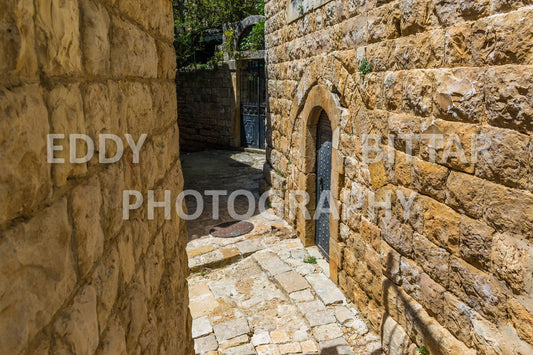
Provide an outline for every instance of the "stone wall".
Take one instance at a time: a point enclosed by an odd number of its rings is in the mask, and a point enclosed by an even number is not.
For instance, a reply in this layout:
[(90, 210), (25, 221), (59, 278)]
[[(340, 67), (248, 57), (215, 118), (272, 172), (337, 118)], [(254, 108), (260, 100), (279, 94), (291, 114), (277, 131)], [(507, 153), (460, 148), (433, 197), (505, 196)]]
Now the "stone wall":
[[(320, 110), (325, 110), (333, 125), (332, 197), (341, 219), (330, 218), (330, 274), (382, 335), (383, 348), (391, 354), (407, 354), (422, 346), (432, 354), (533, 354), (533, 137), (533, 8), (530, 1), (475, 0), (457, 1), (431, 0), (301, 1), (271, 0), (266, 3), (268, 68), (271, 123), (266, 176), (273, 188), (273, 206), (298, 229), (299, 235), (308, 244), (314, 244), (314, 221), (307, 221), (301, 209), (291, 212), (291, 203), (302, 201), (290, 194), (298, 189), (311, 193), (310, 211), (313, 207), (316, 175), (314, 138)], [(365, 159), (365, 134), (376, 134), (383, 142), (381, 159)], [(460, 142), (470, 160), (459, 159), (457, 145), (433, 144), (420, 137), (429, 133), (442, 135), (445, 142)], [(478, 154), (471, 137), (489, 137), (489, 147)], [(403, 134), (417, 134), (411, 147), (399, 138)], [(373, 69), (365, 75), (358, 69), (365, 58)], [(390, 209), (385, 203), (372, 210), (368, 201), (385, 202), (390, 195)], [(413, 195), (411, 209), (403, 208)]]
[[(172, 2), (167, 0), (8, 0), (2, 2), (0, 14), (0, 145), (0, 310), (0, 354), (34, 353), (121, 354), (183, 354), (192, 353), (186, 277), (188, 271), (185, 250), (187, 238), (184, 224), (174, 214), (171, 220), (165, 220), (161, 209), (157, 209), (155, 219), (149, 220), (146, 206), (131, 213), (130, 220), (122, 220), (123, 190), (139, 190), (146, 198), (147, 190), (156, 190), (156, 199), (162, 199), (162, 190), (170, 190), (175, 197), (183, 185), (179, 156), (173, 41)], [(88, 134), (98, 144), (98, 136), (105, 133), (121, 136), (125, 146), (124, 134), (129, 133), (137, 141), (142, 133), (149, 135), (140, 153), (140, 164), (134, 163), (132, 151), (126, 148), (124, 158), (113, 164), (99, 164), (97, 157), (84, 164), (70, 164), (68, 139), (55, 140), (55, 145), (64, 145), (64, 150), (55, 152), (56, 157), (65, 158), (66, 164), (48, 164), (47, 159), (47, 134)], [(116, 150), (111, 145), (107, 152), (110, 157)]]
[(219, 148), (240, 147), (240, 123), (238, 105), (236, 71), (231, 69), (227, 63), (221, 63), (216, 70), (199, 71), (177, 74), (178, 106), (180, 120), (179, 124), (181, 134), (180, 138), (181, 146), (184, 150), (191, 151), (213, 148)]

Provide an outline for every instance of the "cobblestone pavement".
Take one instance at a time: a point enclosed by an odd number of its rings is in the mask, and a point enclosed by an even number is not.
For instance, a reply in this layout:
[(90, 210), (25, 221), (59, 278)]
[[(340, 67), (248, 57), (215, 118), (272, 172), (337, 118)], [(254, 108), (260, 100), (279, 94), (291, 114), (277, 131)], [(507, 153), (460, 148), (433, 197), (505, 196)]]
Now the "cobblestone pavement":
[[(197, 354), (352, 354), (379, 354), (380, 341), (337, 287), (328, 277), (329, 268), (327, 263), (315, 247), (305, 248), (287, 223), (274, 216), (272, 211), (268, 210), (249, 219), (255, 227), (251, 233), (237, 238), (217, 238), (207, 235), (202, 236), (196, 235), (187, 247), (191, 272), (189, 279), (190, 308), (193, 319), (193, 335)], [(208, 214), (200, 221), (192, 222), (195, 231), (206, 230), (220, 221), (209, 220)], [(217, 189), (224, 188), (214, 174), (212, 183)], [(247, 156), (236, 154), (234, 159)]]

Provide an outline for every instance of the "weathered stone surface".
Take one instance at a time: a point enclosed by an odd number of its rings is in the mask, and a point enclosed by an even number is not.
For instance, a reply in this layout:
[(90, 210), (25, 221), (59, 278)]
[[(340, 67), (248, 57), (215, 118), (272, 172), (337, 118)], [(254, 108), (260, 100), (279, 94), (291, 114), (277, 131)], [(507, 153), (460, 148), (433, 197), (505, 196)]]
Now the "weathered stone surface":
[(486, 197), (484, 219), (492, 226), (496, 229), (507, 231), (518, 234), (522, 234), (528, 238), (533, 237), (533, 194), (519, 190), (507, 188), (500, 185), (489, 183), (486, 184)]
[(290, 293), (303, 290), (310, 287), (306, 280), (295, 271), (290, 271), (285, 273), (276, 275), (275, 278), (280, 284), (283, 289), (288, 293)]
[(475, 268), (460, 260), (452, 257), (450, 263), (450, 269), (451, 273), (450, 282), (450, 289), (469, 306), (483, 314), (489, 319), (496, 320), (501, 319), (506, 316), (505, 302), (507, 297), (503, 289), (492, 276), (480, 272)]
[(521, 293), (525, 291), (526, 285), (531, 283), (533, 268), (532, 260), (533, 256), (533, 247), (528, 246), (526, 242), (511, 235), (496, 234), (492, 243), (491, 258), (493, 271), (499, 279), (505, 281), (508, 286), (516, 293)]
[(383, 340), (383, 346), (384, 350), (392, 354), (401, 354), (406, 353), (408, 348), (410, 344), (410, 340), (404, 329), (391, 317), (387, 316), (384, 320), (383, 325), (383, 331), (382, 336)]
[(100, 182), (94, 178), (87, 185), (79, 187), (72, 192), (72, 214), (75, 221), (74, 226), (74, 237), (77, 248), (77, 258), (82, 275), (86, 275), (90, 270), (98, 258), (102, 255), (104, 246), (104, 233), (101, 224), (99, 211), (100, 211), (102, 204), (100, 191), (101, 187)]
[(12, 89), (0, 88), (0, 111), (6, 114), (5, 118), (0, 121), (0, 139), (4, 147), (0, 151), (0, 157), (3, 167), (0, 177), (0, 224), (1, 224), (29, 211), (44, 201), (49, 195), (51, 191), (51, 171), (50, 166), (46, 161), (46, 150), (47, 144), (46, 135), (50, 133), (50, 129), (47, 117), (46, 107), (43, 100), (42, 91), (38, 85), (30, 85)]
[(306, 276), (306, 280), (309, 282), (316, 293), (323, 302), (324, 304), (329, 305), (338, 303), (342, 303), (346, 299), (344, 295), (339, 291), (335, 284), (324, 275), (322, 274), (311, 274)]
[(195, 344), (195, 351), (197, 354), (201, 354), (216, 350), (218, 348), (218, 344), (215, 335), (210, 335), (208, 336), (207, 336), (196, 339)]
[[(394, 353), (415, 353), (417, 346), (424, 346), (432, 353), (487, 353), (528, 352), (527, 335), (517, 333), (519, 320), (509, 324), (508, 298), (530, 296), (531, 205), (532, 177), (531, 107), (532, 11), (530, 1), (472, 0), (337, 2), (303, 15), (292, 24), (285, 22), (286, 4), (279, 0), (267, 4), (267, 46), (271, 117), (271, 137), (267, 159), (284, 178), (284, 184), (272, 188), (286, 198), (289, 190), (315, 191), (302, 177), (313, 175), (315, 147), (306, 143), (314, 134), (312, 108), (323, 107), (340, 133), (338, 153), (342, 155), (343, 169), (332, 166), (334, 190), (341, 213), (341, 224), (331, 224), (330, 266), (331, 276), (376, 328), (383, 330), (381, 316), (387, 311), (404, 331)], [(382, 162), (368, 162), (364, 153), (364, 134), (376, 133), (382, 140)], [(367, 196), (385, 196), (388, 190), (393, 195), (391, 219), (382, 210), (372, 219)], [(315, 230), (311, 224), (301, 223), (301, 215), (297, 225), (300, 239), (312, 244)], [(365, 218), (375, 222), (378, 233), (362, 227)], [(338, 107), (328, 110), (329, 93), (339, 102)], [(381, 287), (389, 282), (397, 286), (397, 294)], [(431, 142), (424, 135), (442, 136), (441, 141)], [(325, 92), (318, 101), (310, 93), (317, 90)], [(370, 63), (369, 68), (358, 67), (364, 58)], [(400, 135), (408, 135), (412, 141), (411, 148)], [(408, 201), (410, 192), (416, 192), (415, 200)], [(394, 134), (394, 141), (386, 139), (388, 134)], [(490, 138), (494, 141), (487, 145), (483, 138)]]
[(500, 69), (490, 68), (486, 74), (487, 83), (485, 87), (487, 100), (488, 120), (492, 125), (504, 128), (514, 129), (525, 133), (533, 131), (532, 115), (533, 109), (531, 105), (533, 92), (530, 84), (533, 76), (531, 66), (526, 66), (521, 68), (504, 68)]
[(330, 311), (319, 311), (321, 312), (308, 313), (305, 315), (311, 326), (311, 327), (333, 323), (336, 321), (334, 314)]
[(476, 176), (508, 186), (523, 189), (532, 189), (530, 177), (532, 173), (532, 168), (529, 157), (530, 141), (530, 136), (507, 130), (489, 127), (481, 129), (481, 134), (486, 142), (490, 143), (489, 147), (486, 152), (488, 159), (479, 159), (476, 171)]
[(92, 286), (88, 286), (81, 290), (71, 306), (66, 309), (54, 326), (54, 336), (53, 351), (58, 353), (72, 351), (79, 353), (94, 353), (98, 347), (99, 341), (98, 325), (96, 307), (96, 291)]
[(236, 319), (214, 325), (213, 328), (216, 336), (219, 341), (231, 339), (241, 335), (249, 333), (249, 326), (247, 320), (243, 318)]
[[(54, 182), (57, 186), (62, 186), (66, 184), (68, 179), (83, 176), (87, 171), (87, 163), (73, 164), (70, 158), (71, 152), (71, 148), (69, 136), (75, 134), (86, 134), (85, 122), (83, 110), (83, 103), (80, 91), (78, 85), (72, 84), (66, 86), (60, 85), (49, 91), (47, 95), (47, 102), (49, 109), (51, 126), (50, 131), (54, 134), (62, 134), (65, 138), (54, 140), (54, 145), (61, 145), (64, 149), (55, 152), (54, 157), (62, 160), (52, 166), (52, 170)], [(77, 158), (83, 158), (87, 152), (87, 147), (81, 140), (76, 143)]]
[(110, 69), (110, 44), (109, 40), (110, 18), (105, 9), (102, 5), (91, 0), (80, 0), (80, 6), (82, 13), (81, 39), (83, 44), (83, 56), (84, 68), (89, 75), (100, 75), (109, 73)]
[(66, 300), (68, 296), (74, 289), (77, 279), (75, 271), (74, 258), (70, 249), (72, 228), (68, 220), (66, 199), (62, 199), (52, 206), (44, 210), (28, 222), (21, 224), (6, 232), (0, 244), (1, 293), (3, 297), (4, 310), (1, 315), (0, 340), (0, 349), (2, 353), (16, 353), (23, 349), (29, 340), (47, 323)]
[(481, 122), (485, 114), (483, 104), (484, 96), (483, 88), (475, 70), (455, 69), (448, 72), (437, 72), (435, 78), (437, 85), (435, 92), (435, 99), (436, 113), (440, 118), (457, 121), (476, 122)]
[(282, 273), (291, 271), (291, 268), (286, 264), (276, 255), (267, 251), (266, 253), (258, 253), (253, 256), (258, 262), (261, 266), (263, 268), (271, 274), (273, 275), (277, 275)]
[(64, 2), (59, 2), (51, 0), (45, 0), (36, 4), (35, 23), (36, 27), (37, 51), (39, 62), (44, 72), (48, 75), (69, 75), (81, 73), (82, 68), (82, 59), (80, 41), (80, 17), (78, 1)]
[(508, 303), (508, 308), (511, 320), (513, 323), (517, 331), (520, 338), (526, 341), (530, 344), (533, 344), (533, 330), (532, 326), (533, 322), (533, 313), (521, 304), (517, 300), (511, 299)]
[(37, 60), (35, 50), (35, 32), (33, 24), (33, 16), (35, 12), (35, 7), (31, 0), (13, 0), (5, 3), (2, 16), (2, 27), (4, 35), (0, 41), (0, 56), (4, 59), (0, 65), (0, 72), (5, 73), (10, 73), (26, 76), (35, 76), (37, 69)]
[(341, 328), (335, 323), (330, 324), (318, 326), (314, 328), (313, 329), (313, 333), (316, 339), (321, 342), (336, 339), (342, 336), (343, 334)]
[(209, 317), (203, 317), (195, 319), (194, 319), (192, 323), (192, 334), (193, 338), (197, 338), (201, 336), (207, 335), (213, 331), (213, 329), (208, 318)]
[(111, 70), (114, 75), (133, 76), (152, 78), (157, 77), (158, 69), (158, 61), (156, 45), (154, 39), (134, 25), (124, 21), (116, 17), (112, 17), (111, 60)]
[[(179, 156), (175, 85), (170, 82), (175, 68), (175, 61), (169, 59), (173, 33), (171, 5), (168, 1), (138, 2), (149, 5), (135, 15), (146, 20), (150, 29), (142, 28), (112, 2), (99, 0), (45, 1), (8, 0), (0, 8), (0, 29), (4, 35), (0, 41), (0, 129), (2, 168), (0, 179), (0, 227), (2, 234), (0, 245), (0, 272), (2, 303), (0, 334), (0, 353), (79, 353), (120, 354), (144, 352), (155, 353), (191, 353), (193, 345), (188, 307), (186, 276), (188, 272), (184, 247), (187, 233), (178, 218), (163, 225), (163, 220), (147, 221), (146, 209), (137, 210), (127, 222), (122, 219), (122, 194), (124, 190), (170, 189), (178, 195), (182, 188)], [(140, 157), (155, 164), (141, 166), (132, 162), (132, 153), (128, 151), (122, 161), (103, 166), (96, 159), (80, 164), (70, 162), (69, 134), (86, 134), (95, 141), (96, 158), (99, 152), (98, 139), (99, 134), (114, 134), (122, 137), (129, 132), (137, 140), (142, 132), (150, 135), (154, 130), (160, 138), (150, 137)], [(65, 135), (65, 139), (56, 139), (53, 144), (64, 148), (53, 156), (65, 162), (51, 164), (47, 156), (47, 137), (49, 133)], [(76, 140), (77, 157), (82, 159), (87, 149), (82, 140)], [(158, 60), (155, 42), (167, 51)], [(108, 157), (118, 150), (110, 143), (105, 152)], [(111, 71), (111, 51), (114, 56), (115, 71)]]

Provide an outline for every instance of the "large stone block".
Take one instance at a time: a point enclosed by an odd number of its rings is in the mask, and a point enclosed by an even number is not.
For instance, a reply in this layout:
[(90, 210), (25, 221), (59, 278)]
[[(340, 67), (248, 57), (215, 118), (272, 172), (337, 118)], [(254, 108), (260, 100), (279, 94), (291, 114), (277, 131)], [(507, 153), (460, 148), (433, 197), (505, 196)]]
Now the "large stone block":
[(530, 161), (530, 152), (532, 145), (530, 136), (513, 131), (497, 128), (488, 127), (480, 129), (484, 140), (488, 143), (488, 149), (484, 150), (487, 155), (487, 159), (480, 158), (476, 167), (476, 176), (508, 186), (523, 189), (529, 189), (533, 190), (533, 180), (530, 179), (533, 174), (533, 166)]
[(33, 18), (35, 12), (33, 0), (10, 0), (3, 3), (0, 18), (1, 30), (4, 35), (0, 37), (0, 57), (3, 58), (0, 64), (0, 72), (24, 76), (35, 76), (37, 73), (37, 60), (35, 50), (35, 34)]
[(433, 7), (434, 5), (432, 0), (400, 0), (400, 6), (401, 18), (400, 27), (402, 36), (424, 31), (438, 22), (433, 12)]
[(487, 17), (473, 23), (472, 28), (473, 34), (470, 41), (473, 55), (473, 64), (477, 66), (490, 65), (517, 64), (530, 64), (532, 59), (533, 35), (533, 10), (527, 7), (504, 15)]
[(517, 67), (505, 66), (503, 67), (489, 68), (485, 75), (485, 95), (488, 121), (491, 125), (505, 128), (514, 129), (525, 133), (529, 133), (533, 131), (533, 88), (531, 84), (533, 80), (533, 66), (523, 66)]
[(388, 52), (391, 57), (391, 62), (388, 70), (394, 69), (398, 70), (430, 68), (436, 68), (441, 67), (444, 60), (444, 43), (445, 45), (444, 31), (440, 30), (434, 30), (410, 36), (402, 37), (395, 40), (395, 46), (393, 54), (388, 47), (382, 46), (384, 56)]
[(154, 110), (152, 97), (150, 87), (146, 84), (138, 82), (128, 82), (124, 81), (119, 83), (113, 82), (109, 82), (109, 86), (110, 100), (116, 104), (111, 107), (111, 115), (117, 119), (121, 132), (124, 126), (124, 131), (132, 135), (136, 142), (142, 134), (146, 134), (150, 135), (158, 123), (154, 116)]
[(446, 27), (466, 20), (471, 20), (488, 15), (490, 8), (490, 0), (467, 0), (459, 2), (452, 0), (435, 0), (435, 13), (438, 19), (439, 23)]
[(369, 11), (367, 16), (368, 36), (368, 43), (380, 42), (386, 39), (395, 38), (400, 36), (400, 31), (401, 13), (397, 1)]
[(41, 90), (37, 84), (10, 89), (0, 88), (0, 110), (3, 115), (0, 121), (0, 141), (2, 145), (0, 152), (0, 158), (2, 165), (0, 176), (0, 225), (34, 208), (47, 199), (51, 192), (51, 169), (46, 160), (47, 135), (50, 131), (48, 120), (48, 114), (43, 99)]
[(92, 178), (88, 183), (73, 190), (72, 195), (72, 214), (74, 221), (74, 233), (77, 252), (77, 258), (81, 274), (84, 276), (91, 270), (95, 262), (102, 255), (104, 246), (104, 233), (102, 228), (100, 215), (102, 204), (101, 186), (98, 178)]
[(492, 248), (494, 229), (479, 221), (471, 219), (465, 216), (461, 216), (460, 231), (460, 255), (464, 260), (482, 270), (489, 271), (490, 267), (490, 255)]
[(510, 299), (508, 303), (508, 308), (511, 320), (514, 326), (517, 331), (520, 338), (526, 341), (530, 344), (533, 344), (533, 313), (531, 309), (527, 309), (522, 303), (515, 299)]
[(91, 354), (96, 352), (99, 342), (99, 333), (98, 328), (96, 290), (91, 286), (85, 286), (80, 290), (78, 295), (74, 298), (73, 303), (64, 310), (53, 326), (53, 336), (52, 353), (67, 353), (71, 351), (75, 353)]
[(35, 19), (38, 59), (43, 71), (48, 75), (68, 75), (79, 74), (82, 70), (82, 53), (80, 45), (80, 17), (78, 1), (66, 1), (44, 0), (36, 3), (36, 12)]
[(470, 46), (470, 39), (472, 35), (471, 24), (460, 23), (460, 24), (450, 27), (446, 30), (445, 47), (445, 64), (452, 66), (467, 66), (471, 64), (472, 60), (472, 49)]
[(452, 171), (447, 181), (446, 204), (461, 213), (477, 219), (481, 218), (483, 215), (485, 200), (485, 195), (484, 191), (485, 185), (485, 181), (471, 175)]
[[(116, 17), (112, 17), (112, 24), (111, 55), (111, 69), (113, 74), (119, 76), (128, 76), (150, 78), (156, 78), (158, 71), (158, 58), (156, 45), (154, 39), (133, 24), (124, 21)], [(124, 1), (124, 3), (145, 3), (138, 1)]]
[[(47, 93), (47, 102), (50, 114), (51, 130), (51, 134), (63, 134), (65, 138), (55, 140), (53, 145), (59, 145), (63, 146), (63, 150), (54, 152), (54, 158), (63, 159), (63, 163), (57, 163), (52, 166), (52, 170), (54, 182), (57, 186), (64, 186), (69, 178), (80, 177), (87, 173), (87, 163), (75, 164), (70, 162), (70, 143), (69, 136), (72, 134), (86, 134), (86, 128), (83, 109), (83, 103), (81, 94), (78, 85), (58, 85)], [(81, 141), (77, 141), (76, 148), (78, 157), (83, 157), (87, 151), (87, 146)]]
[(435, 101), (435, 114), (440, 118), (457, 121), (475, 122), (477, 123), (482, 121), (485, 115), (484, 108), (484, 93), (482, 83), (478, 70), (468, 69), (451, 69), (453, 70), (436, 71), (435, 76), (436, 85), (434, 103)]
[(413, 180), (412, 188), (418, 192), (432, 197), (442, 202), (445, 200), (446, 192), (446, 183), (449, 173), (448, 169), (440, 165), (434, 164), (415, 158), (412, 161), (412, 171), (411, 175)]
[(18, 225), (5, 233), (0, 243), (0, 292), (2, 296), (2, 312), (0, 316), (0, 352), (6, 354), (20, 353), (29, 341), (42, 327), (50, 322), (53, 316), (64, 303), (74, 289), (77, 279), (75, 270), (74, 259), (71, 249), (71, 237), (72, 229), (69, 223), (66, 199), (62, 199), (27, 222)]
[(421, 266), (427, 274), (433, 278), (437, 282), (445, 287), (448, 285), (449, 271), (449, 262), (450, 254), (445, 250), (436, 246), (436, 245), (432, 243), (423, 236), (417, 233), (414, 233), (413, 238), (413, 246), (416, 263)]
[(158, 78), (165, 79), (174, 79), (176, 72), (176, 52), (174, 47), (160, 41), (157, 41), (158, 65)]
[(484, 217), (488, 224), (498, 230), (511, 232), (516, 234), (520, 234), (529, 239), (533, 238), (533, 194), (520, 190), (516, 190), (499, 185), (487, 182), (486, 187), (486, 197)]
[(461, 216), (450, 208), (446, 206), (428, 198), (424, 198), (423, 225), (423, 230), (422, 234), (428, 237), (433, 242), (454, 254), (457, 254), (459, 250), (459, 241), (460, 237), (459, 228)]
[(492, 272), (501, 280), (505, 281), (508, 286), (517, 294), (528, 292), (533, 285), (533, 262), (533, 246), (525, 241), (519, 239), (511, 235), (507, 235), (497, 234), (494, 238), (492, 244), (491, 256), (492, 266)]
[[(119, 289), (120, 271), (120, 261), (116, 245), (106, 250), (100, 262), (91, 276), (89, 283), (96, 290), (97, 298), (97, 303), (96, 308), (100, 334), (101, 336), (104, 331), (110, 318), (112, 318), (113, 307), (116, 301)], [(122, 282), (126, 281), (123, 277)]]
[(507, 313), (505, 306), (507, 299), (506, 293), (502, 286), (491, 276), (477, 269), (461, 260), (451, 257), (450, 268), (450, 290), (464, 302), (475, 310), (481, 313), (490, 320), (494, 322), (498, 322), (506, 317)]
[(82, 13), (82, 23), (81, 32), (83, 48), (82, 47), (84, 68), (89, 75), (103, 75), (110, 73), (110, 43), (109, 38), (110, 22), (110, 18), (105, 9), (102, 5), (91, 0), (80, 0), (80, 6)]

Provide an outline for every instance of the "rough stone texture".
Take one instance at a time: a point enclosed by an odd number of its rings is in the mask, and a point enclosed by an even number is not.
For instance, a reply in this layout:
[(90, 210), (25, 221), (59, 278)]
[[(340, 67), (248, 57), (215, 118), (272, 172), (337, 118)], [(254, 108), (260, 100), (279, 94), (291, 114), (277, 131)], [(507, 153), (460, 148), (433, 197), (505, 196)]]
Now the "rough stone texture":
[[(269, 0), (265, 6), (270, 125), (265, 176), (279, 175), (282, 183), (267, 178), (272, 197), (277, 193), (282, 206), (275, 211), (293, 226), (306, 246), (314, 244), (315, 221), (305, 219), (303, 214), (290, 211), (292, 191), (302, 189), (311, 195), (309, 210), (315, 209), (315, 137), (320, 108), (326, 112), (333, 126), (332, 202), (341, 212), (340, 221), (330, 220), (330, 277), (359, 308), (375, 329), (382, 331), (382, 348), (391, 354), (413, 353), (423, 345), (431, 354), (533, 352), (530, 328), (532, 289), (531, 277), (533, 225), (532, 146), (533, 10), (529, 1), (475, 0), (307, 1), (301, 1), (302, 11), (298, 14), (283, 0)], [(382, 138), (381, 154), (371, 161), (365, 159), (364, 136), (370, 133)], [(382, 206), (371, 211), (371, 198), (379, 203), (388, 192), (392, 196), (390, 219)], [(365, 57), (372, 66), (371, 72), (363, 76), (357, 68)], [(441, 135), (444, 140), (431, 142), (427, 134)], [(404, 205), (411, 193), (416, 193), (408, 210)], [(410, 141), (401, 137), (407, 134), (414, 135)]]
[[(148, 221), (145, 208), (131, 213), (131, 220), (122, 219), (122, 191), (139, 189), (146, 198), (148, 190), (170, 190), (175, 198), (183, 187), (179, 155), (175, 82), (175, 61), (160, 53), (172, 46), (173, 31), (171, 1), (46, 0), (42, 1), (8, 0), (0, 5), (0, 25), (3, 35), (0, 41), (0, 159), (0, 310), (0, 354), (36, 353), (121, 354), (147, 353), (154, 354), (188, 354), (194, 352), (188, 306), (186, 247), (187, 235), (184, 223), (174, 214), (172, 220), (164, 220), (158, 210), (154, 221)], [(129, 132), (136, 141), (142, 132), (148, 135), (138, 164), (132, 162), (132, 154), (126, 142), (124, 158), (117, 163), (103, 165), (98, 162), (98, 135), (103, 133), (123, 136)], [(96, 153), (92, 160), (83, 164), (70, 164), (68, 139), (69, 134), (88, 134), (95, 142)], [(64, 150), (55, 152), (56, 158), (66, 158), (65, 164), (49, 164), (47, 160), (47, 137), (50, 133), (67, 135), (54, 143), (64, 145)], [(78, 157), (84, 154), (85, 144), (78, 142)], [(134, 12), (123, 11), (126, 3), (136, 7)], [(111, 157), (117, 150), (109, 145), (107, 153)]]

